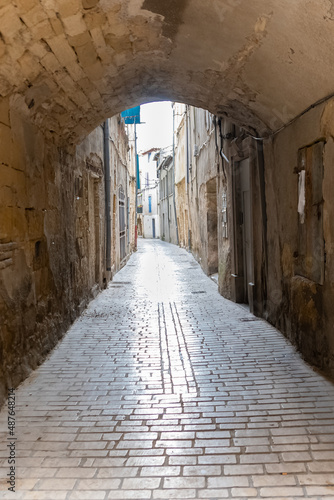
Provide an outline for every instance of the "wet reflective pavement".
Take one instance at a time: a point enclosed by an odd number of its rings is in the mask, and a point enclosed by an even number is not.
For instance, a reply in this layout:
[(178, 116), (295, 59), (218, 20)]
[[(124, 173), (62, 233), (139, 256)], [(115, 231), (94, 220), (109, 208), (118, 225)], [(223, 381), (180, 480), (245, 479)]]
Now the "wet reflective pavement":
[(334, 500), (334, 385), (306, 365), (284, 337), (267, 323), (254, 317), (243, 308), (221, 297), (214, 282), (207, 277), (189, 253), (175, 246), (156, 240), (139, 240), (139, 248), (108, 288), (95, 299), (75, 323), (47, 361), (16, 390), (16, 492), (7, 491), (8, 447), (7, 407), (3, 408), (0, 417), (2, 444), (0, 498), (48, 500), (165, 499), (276, 499), (292, 500), (301, 498)]

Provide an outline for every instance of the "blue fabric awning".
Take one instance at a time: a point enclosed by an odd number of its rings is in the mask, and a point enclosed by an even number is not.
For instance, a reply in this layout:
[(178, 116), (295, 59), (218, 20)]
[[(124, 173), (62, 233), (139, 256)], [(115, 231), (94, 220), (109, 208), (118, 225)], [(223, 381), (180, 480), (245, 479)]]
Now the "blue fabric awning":
[(121, 115), (123, 119), (124, 117), (125, 124), (139, 124), (140, 122), (140, 106), (136, 106), (138, 107), (131, 108), (122, 112)]

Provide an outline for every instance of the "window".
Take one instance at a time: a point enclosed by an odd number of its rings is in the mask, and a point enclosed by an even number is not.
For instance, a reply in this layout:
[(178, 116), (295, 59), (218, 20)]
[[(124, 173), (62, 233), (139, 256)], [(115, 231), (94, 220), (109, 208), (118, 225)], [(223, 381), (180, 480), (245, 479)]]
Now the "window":
[(296, 262), (296, 273), (309, 279), (322, 285), (324, 277), (325, 247), (323, 233), (323, 195), (322, 191), (323, 173), (323, 164), (322, 159), (324, 142), (318, 142), (310, 146), (306, 147), (299, 150), (297, 171), (298, 173), (298, 254)]
[(152, 213), (152, 197), (153, 196), (149, 195), (148, 200), (149, 209), (149, 213)]
[(126, 231), (125, 208), (125, 196), (124, 191), (122, 186), (120, 186), (119, 189), (119, 226), (120, 248), (120, 259), (123, 260), (126, 256)]
[(146, 176), (145, 183), (146, 187), (149, 187), (149, 174), (147, 171)]

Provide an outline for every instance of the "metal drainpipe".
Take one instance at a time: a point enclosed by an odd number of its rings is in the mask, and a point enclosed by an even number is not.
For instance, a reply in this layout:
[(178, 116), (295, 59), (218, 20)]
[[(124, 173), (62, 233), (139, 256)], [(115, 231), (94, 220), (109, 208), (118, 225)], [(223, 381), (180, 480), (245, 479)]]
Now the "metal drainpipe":
[(190, 167), (190, 163), (189, 142), (189, 125), (188, 121), (189, 107), (190, 106), (186, 105), (186, 122), (185, 120), (186, 126), (186, 164), (187, 162), (186, 169), (186, 189), (188, 201), (188, 250), (191, 251), (191, 240), (190, 219), (190, 215), (191, 205), (189, 197), (190, 190), (189, 189), (189, 185), (190, 177), (189, 173)]
[(135, 250), (137, 250), (138, 232), (138, 175), (139, 175), (138, 171), (139, 169), (138, 165), (137, 150), (137, 145), (136, 124), (136, 117), (134, 120), (134, 125), (135, 145)]
[(267, 227), (268, 223), (267, 219), (266, 202), (265, 177), (265, 166), (264, 161), (263, 142), (256, 142), (257, 154), (258, 169), (259, 175), (260, 195), (263, 227), (262, 230), (262, 242), (264, 258), (264, 277), (262, 274), (262, 281), (263, 303), (263, 307), (262, 314), (266, 311), (267, 297), (268, 264), (268, 256), (267, 233)]
[(178, 246), (179, 244), (178, 226), (177, 219), (176, 205), (175, 194), (175, 114), (174, 105), (173, 108), (173, 167), (172, 165), (173, 171), (173, 196), (174, 214), (175, 220), (176, 236), (176, 240)]
[(170, 234), (170, 221), (169, 204), (169, 194), (168, 177), (168, 170), (169, 169), (165, 168), (166, 176), (166, 193), (167, 207), (167, 211), (168, 229), (168, 239), (169, 243), (171, 241)]
[(190, 161), (189, 146), (189, 135), (188, 116), (189, 108), (187, 104), (186, 107), (186, 153), (187, 169), (186, 173), (187, 179), (186, 187), (188, 188), (189, 180), (189, 170), (190, 164), (189, 166)]
[(108, 118), (104, 124), (104, 156), (105, 178), (105, 202), (106, 224), (106, 270), (111, 272), (111, 186), (110, 163), (109, 134), (109, 123)]

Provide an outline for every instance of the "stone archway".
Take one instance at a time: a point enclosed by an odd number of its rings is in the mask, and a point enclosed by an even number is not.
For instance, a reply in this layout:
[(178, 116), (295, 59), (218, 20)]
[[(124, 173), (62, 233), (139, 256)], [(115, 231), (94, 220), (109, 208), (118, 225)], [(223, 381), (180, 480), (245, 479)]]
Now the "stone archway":
[[(300, 338), (298, 301), (293, 302), (290, 296), (311, 295), (316, 311), (306, 319), (309, 342), (300, 341), (301, 349), (320, 366), (333, 372), (334, 347), (332, 325), (334, 320), (333, 303), (334, 264), (330, 242), (334, 241), (332, 196), (334, 151), (333, 136), (334, 55), (330, 42), (333, 38), (333, 6), (328, 0), (257, 0), (250, 2), (246, 0), (168, 0), (9, 0), (0, 6), (0, 123), (1, 201), (6, 207), (1, 213), (0, 237), (1, 271), (8, 288), (0, 282), (1, 306), (11, 311), (12, 318), (3, 328), (2, 338), (11, 338), (13, 353), (18, 346), (22, 352), (32, 352), (33, 364), (52, 347), (82, 307), (82, 298), (88, 296), (80, 268), (71, 262), (83, 249), (75, 243), (76, 210), (72, 204), (76, 178), (82, 177), (82, 168), (74, 160), (76, 146), (106, 118), (134, 105), (155, 100), (169, 99), (205, 108), (225, 120), (216, 146), (221, 158), (226, 152), (232, 160), (228, 169), (220, 166), (221, 190), (231, 178), (234, 166), (245, 155), (242, 143), (255, 136), (269, 139), (255, 147), (256, 165), (254, 172), (253, 227), (255, 246), (254, 304), (257, 310), (292, 338)], [(324, 286), (301, 283), (309, 291), (297, 290), (300, 281), (294, 281), (298, 223), (296, 167), (298, 151), (320, 141), (324, 141), (323, 163), (324, 241), (328, 243)], [(15, 376), (14, 385), (26, 375), (25, 366), (13, 354), (6, 362)], [(38, 281), (49, 288), (50, 294), (39, 302), (40, 312), (33, 307), (39, 291), (31, 276), (38, 271)], [(34, 259), (45, 262), (46, 271), (33, 270)], [(48, 258), (34, 243), (48, 241)], [(231, 202), (227, 208), (227, 232), (231, 233)], [(318, 316), (327, 318), (318, 333)], [(59, 301), (59, 308), (53, 312), (54, 297)], [(35, 331), (39, 336), (37, 344), (33, 339)], [(37, 321), (40, 316), (45, 321), (42, 326)], [(188, 239), (190, 245), (193, 236), (189, 230)], [(75, 291), (70, 285), (77, 280)]]
[[(0, 94), (4, 100), (11, 98), (11, 104), (53, 139), (77, 143), (107, 117), (136, 104), (166, 98), (206, 108), (216, 114), (226, 114), (234, 121), (262, 135), (275, 131), (316, 102), (334, 92), (334, 57), (329, 40), (333, 38), (332, 8), (329, 1), (282, 1), (212, 0), (205, 2), (198, 0), (170, 0), (164, 3), (157, 0), (28, 0), (11, 0), (0, 7)], [(6, 101), (1, 101), (3, 114)]]

